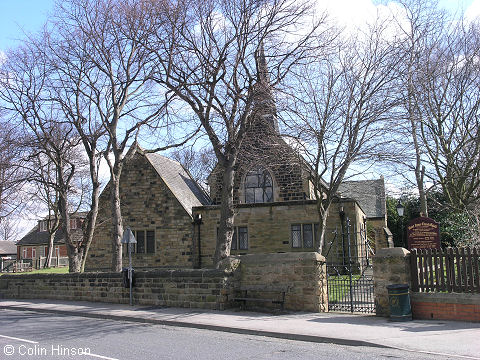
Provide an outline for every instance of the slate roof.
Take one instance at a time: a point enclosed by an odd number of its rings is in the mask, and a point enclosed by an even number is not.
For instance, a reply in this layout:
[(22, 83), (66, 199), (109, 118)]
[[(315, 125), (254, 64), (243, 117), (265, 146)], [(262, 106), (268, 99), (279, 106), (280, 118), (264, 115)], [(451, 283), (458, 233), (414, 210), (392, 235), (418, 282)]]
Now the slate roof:
[(15, 243), (12, 241), (0, 241), (0, 255), (10, 255), (15, 254), (17, 253), (17, 249)]
[(192, 207), (206, 205), (211, 203), (210, 199), (190, 175), (182, 166), (180, 163), (155, 153), (145, 153), (146, 157), (169, 188), (187, 212), (192, 216)]
[(386, 212), (385, 186), (383, 176), (379, 179), (375, 180), (350, 181), (346, 181), (341, 184), (338, 191), (342, 197), (348, 197), (357, 200), (361, 207), (365, 212), (367, 218), (374, 218), (385, 217)]
[[(46, 231), (41, 231), (43, 232), (38, 231), (38, 225), (36, 225), (31, 231), (16, 243), (17, 246), (22, 245), (22, 246), (29, 245), (48, 245), (49, 237), (49, 233)], [(54, 243), (56, 245), (61, 244), (65, 244), (64, 233), (60, 228), (55, 234)], [(82, 234), (82, 229), (74, 229), (76, 230), (71, 230), (73, 239), (75, 241), (81, 240)]]

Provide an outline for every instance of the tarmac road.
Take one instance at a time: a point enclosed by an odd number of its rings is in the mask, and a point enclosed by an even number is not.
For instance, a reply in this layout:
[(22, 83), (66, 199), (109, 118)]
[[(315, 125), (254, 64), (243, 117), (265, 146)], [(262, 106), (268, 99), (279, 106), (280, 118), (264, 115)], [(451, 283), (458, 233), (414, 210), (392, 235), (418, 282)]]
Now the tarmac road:
[(181, 327), (137, 323), (124, 321), (84, 318), (83, 317), (0, 309), (0, 359), (124, 359), (144, 360), (157, 359), (318, 359), (447, 359), (448, 357), (380, 347), (350, 346), (289, 340), (259, 336)]

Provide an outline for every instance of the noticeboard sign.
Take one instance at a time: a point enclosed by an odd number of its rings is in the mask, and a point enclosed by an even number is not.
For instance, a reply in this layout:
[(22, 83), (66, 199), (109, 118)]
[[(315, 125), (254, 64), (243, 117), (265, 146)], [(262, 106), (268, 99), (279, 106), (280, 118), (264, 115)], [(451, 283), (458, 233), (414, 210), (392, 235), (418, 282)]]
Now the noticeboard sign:
[(414, 248), (421, 249), (440, 249), (440, 240), (439, 223), (430, 218), (426, 217), (420, 217), (410, 221), (407, 226), (408, 244), (408, 249), (410, 250)]

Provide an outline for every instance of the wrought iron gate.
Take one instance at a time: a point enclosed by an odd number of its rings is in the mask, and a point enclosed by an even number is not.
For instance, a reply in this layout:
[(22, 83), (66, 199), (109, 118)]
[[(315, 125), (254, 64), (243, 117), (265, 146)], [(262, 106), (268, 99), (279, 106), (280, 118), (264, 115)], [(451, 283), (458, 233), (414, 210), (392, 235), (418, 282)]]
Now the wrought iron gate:
[(335, 232), (326, 254), (327, 262), (328, 306), (329, 311), (375, 313), (374, 293), (372, 259), (373, 251), (368, 242), (366, 229), (357, 230), (351, 227), (350, 221), (347, 217), (345, 223), (340, 231)]

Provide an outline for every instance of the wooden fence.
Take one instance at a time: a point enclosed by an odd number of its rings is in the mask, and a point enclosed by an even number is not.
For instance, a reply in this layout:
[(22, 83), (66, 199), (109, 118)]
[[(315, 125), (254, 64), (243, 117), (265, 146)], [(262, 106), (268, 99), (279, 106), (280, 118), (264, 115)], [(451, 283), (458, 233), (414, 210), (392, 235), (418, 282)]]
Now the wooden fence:
[(480, 293), (480, 281), (479, 277), (480, 257), (480, 251), (476, 248), (447, 248), (446, 250), (426, 249), (413, 249), (411, 252), (411, 265), (412, 291), (417, 292), (445, 292), (468, 293)]

